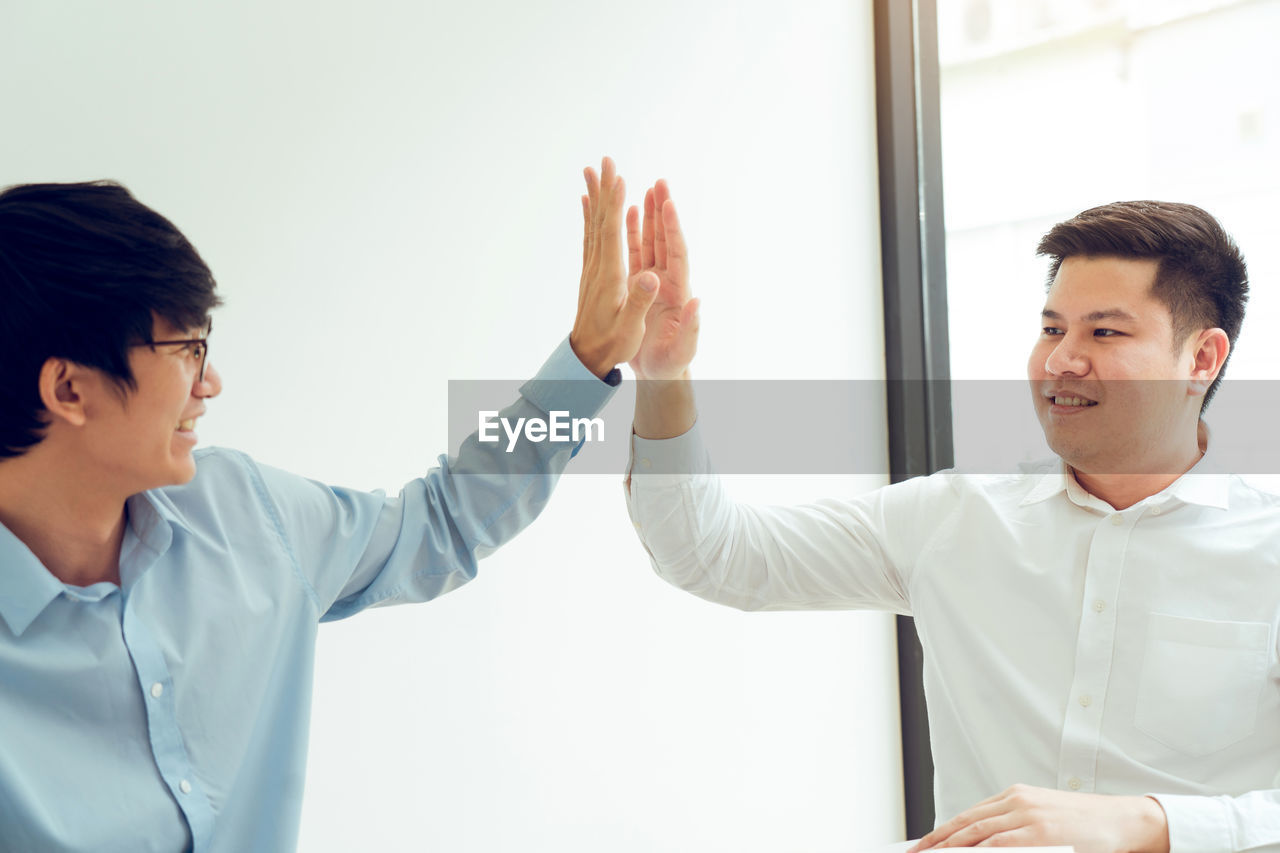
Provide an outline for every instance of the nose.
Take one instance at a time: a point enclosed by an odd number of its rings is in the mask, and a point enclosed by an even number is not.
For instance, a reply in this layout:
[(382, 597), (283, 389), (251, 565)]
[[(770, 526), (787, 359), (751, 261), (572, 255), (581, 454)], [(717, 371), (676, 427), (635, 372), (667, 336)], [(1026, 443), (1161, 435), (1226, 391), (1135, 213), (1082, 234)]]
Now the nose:
[(1044, 368), (1047, 373), (1056, 376), (1084, 376), (1090, 372), (1090, 362), (1074, 334), (1068, 333), (1061, 336), (1049, 352), (1046, 358)]
[(211, 363), (206, 366), (203, 380), (198, 379), (193, 387), (193, 396), (203, 399), (215, 397), (221, 393), (222, 387), (222, 380), (215, 366)]

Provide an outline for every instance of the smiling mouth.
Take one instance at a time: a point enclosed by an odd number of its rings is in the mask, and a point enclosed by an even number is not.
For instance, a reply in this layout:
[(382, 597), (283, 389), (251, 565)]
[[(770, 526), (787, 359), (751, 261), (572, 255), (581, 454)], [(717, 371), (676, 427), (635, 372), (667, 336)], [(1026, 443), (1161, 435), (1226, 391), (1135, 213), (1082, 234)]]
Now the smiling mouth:
[(197, 419), (192, 418), (179, 422), (176, 430), (183, 431), (193, 431)]
[(1090, 400), (1082, 397), (1068, 396), (1053, 396), (1051, 398), (1054, 405), (1068, 407), (1089, 407), (1097, 405), (1097, 401)]

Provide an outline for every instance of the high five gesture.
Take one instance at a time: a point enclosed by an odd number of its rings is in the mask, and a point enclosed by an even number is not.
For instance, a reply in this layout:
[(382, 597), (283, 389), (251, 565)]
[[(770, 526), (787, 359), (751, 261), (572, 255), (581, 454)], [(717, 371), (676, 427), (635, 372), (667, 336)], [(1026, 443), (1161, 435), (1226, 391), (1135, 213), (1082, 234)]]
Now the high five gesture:
[[(583, 264), (577, 314), (569, 342), (577, 356), (590, 371), (603, 378), (619, 363), (631, 361), (635, 357), (645, 335), (646, 316), (658, 292), (659, 276), (652, 270), (637, 270), (634, 264), (629, 276), (623, 264), (621, 229), (625, 199), (625, 185), (612, 160), (607, 157), (603, 159), (599, 176), (590, 166), (584, 170), (588, 193), (582, 196), (584, 220)], [(629, 219), (637, 213), (632, 207)]]

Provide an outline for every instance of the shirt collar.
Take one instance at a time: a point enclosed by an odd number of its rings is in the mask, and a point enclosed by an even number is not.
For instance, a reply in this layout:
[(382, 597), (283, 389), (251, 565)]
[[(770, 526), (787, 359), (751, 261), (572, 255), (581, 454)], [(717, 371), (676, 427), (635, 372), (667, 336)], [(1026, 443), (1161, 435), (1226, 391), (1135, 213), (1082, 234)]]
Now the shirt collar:
[(167, 552), (173, 542), (175, 528), (187, 532), (191, 532), (189, 525), (175, 509), (163, 491), (149, 491), (132, 496), (127, 502), (129, 522), (121, 549), (119, 568), (122, 588), (127, 592), (142, 574)]
[(132, 526), (139, 537), (146, 541), (149, 533), (155, 530), (158, 522), (162, 521), (187, 533), (193, 532), (191, 526), (177, 510), (165, 490), (152, 490), (132, 496), (127, 502)]
[[(20, 636), (50, 603), (67, 589), (11, 530), (0, 523), (0, 588), (0, 616), (15, 635)], [(190, 527), (162, 492), (145, 492), (128, 499), (129, 529), (126, 533), (126, 549), (131, 538), (152, 552), (152, 558), (143, 562), (144, 567), (166, 551), (171, 544), (175, 527), (190, 532)], [(122, 552), (121, 559), (122, 576), (126, 571), (126, 563), (131, 563)], [(128, 586), (129, 580), (121, 579)]]
[[(1206, 452), (1193, 467), (1158, 494), (1187, 503), (1223, 509), (1229, 509), (1230, 475), (1216, 472), (1213, 442), (1208, 440), (1209, 434), (1206, 426), (1204, 433)], [(1058, 459), (1055, 464), (1050, 464), (1020, 503), (1022, 507), (1043, 501), (1065, 491), (1074, 503), (1085, 505), (1097, 499), (1085, 492), (1063, 460)]]
[(1219, 454), (1214, 454), (1212, 442), (1208, 442), (1206, 430), (1206, 447), (1204, 455), (1193, 467), (1165, 490), (1167, 494), (1185, 503), (1202, 505), (1222, 509), (1229, 509), (1230, 475), (1220, 472), (1216, 464)]
[(1036, 483), (1020, 503), (1020, 506), (1026, 506), (1046, 500), (1068, 489), (1068, 482), (1074, 483), (1074, 477), (1068, 472), (1066, 464), (1059, 458), (1055, 464), (1049, 463), (1049, 470), (1041, 472)]
[(0, 523), (0, 613), (10, 630), (19, 637), (35, 619), (64, 589), (64, 585), (51, 574), (28, 547), (8, 528)]

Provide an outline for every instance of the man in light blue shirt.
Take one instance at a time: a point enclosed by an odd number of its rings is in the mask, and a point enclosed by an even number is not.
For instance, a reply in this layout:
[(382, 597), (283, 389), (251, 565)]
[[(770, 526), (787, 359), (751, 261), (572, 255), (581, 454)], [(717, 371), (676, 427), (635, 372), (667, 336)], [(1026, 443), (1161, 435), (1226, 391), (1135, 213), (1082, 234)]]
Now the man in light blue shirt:
[[(429, 600), (474, 578), (477, 560), (516, 534), (539, 513), (576, 446), (561, 442), (520, 442), (514, 451), (469, 437), (457, 453), (392, 497), (331, 487), (258, 464), (242, 453), (223, 449), (196, 450), (195, 423), (222, 385), (209, 359), (209, 315), (219, 302), (209, 269), (177, 229), (116, 184), (25, 185), (0, 192), (0, 851), (289, 851), (297, 845), (317, 625), (380, 604)], [(620, 235), (624, 188), (608, 158), (600, 171), (586, 170), (584, 265), (575, 328), (501, 417), (594, 416), (620, 379), (615, 366), (636, 354), (658, 282), (653, 272), (625, 273)]]

